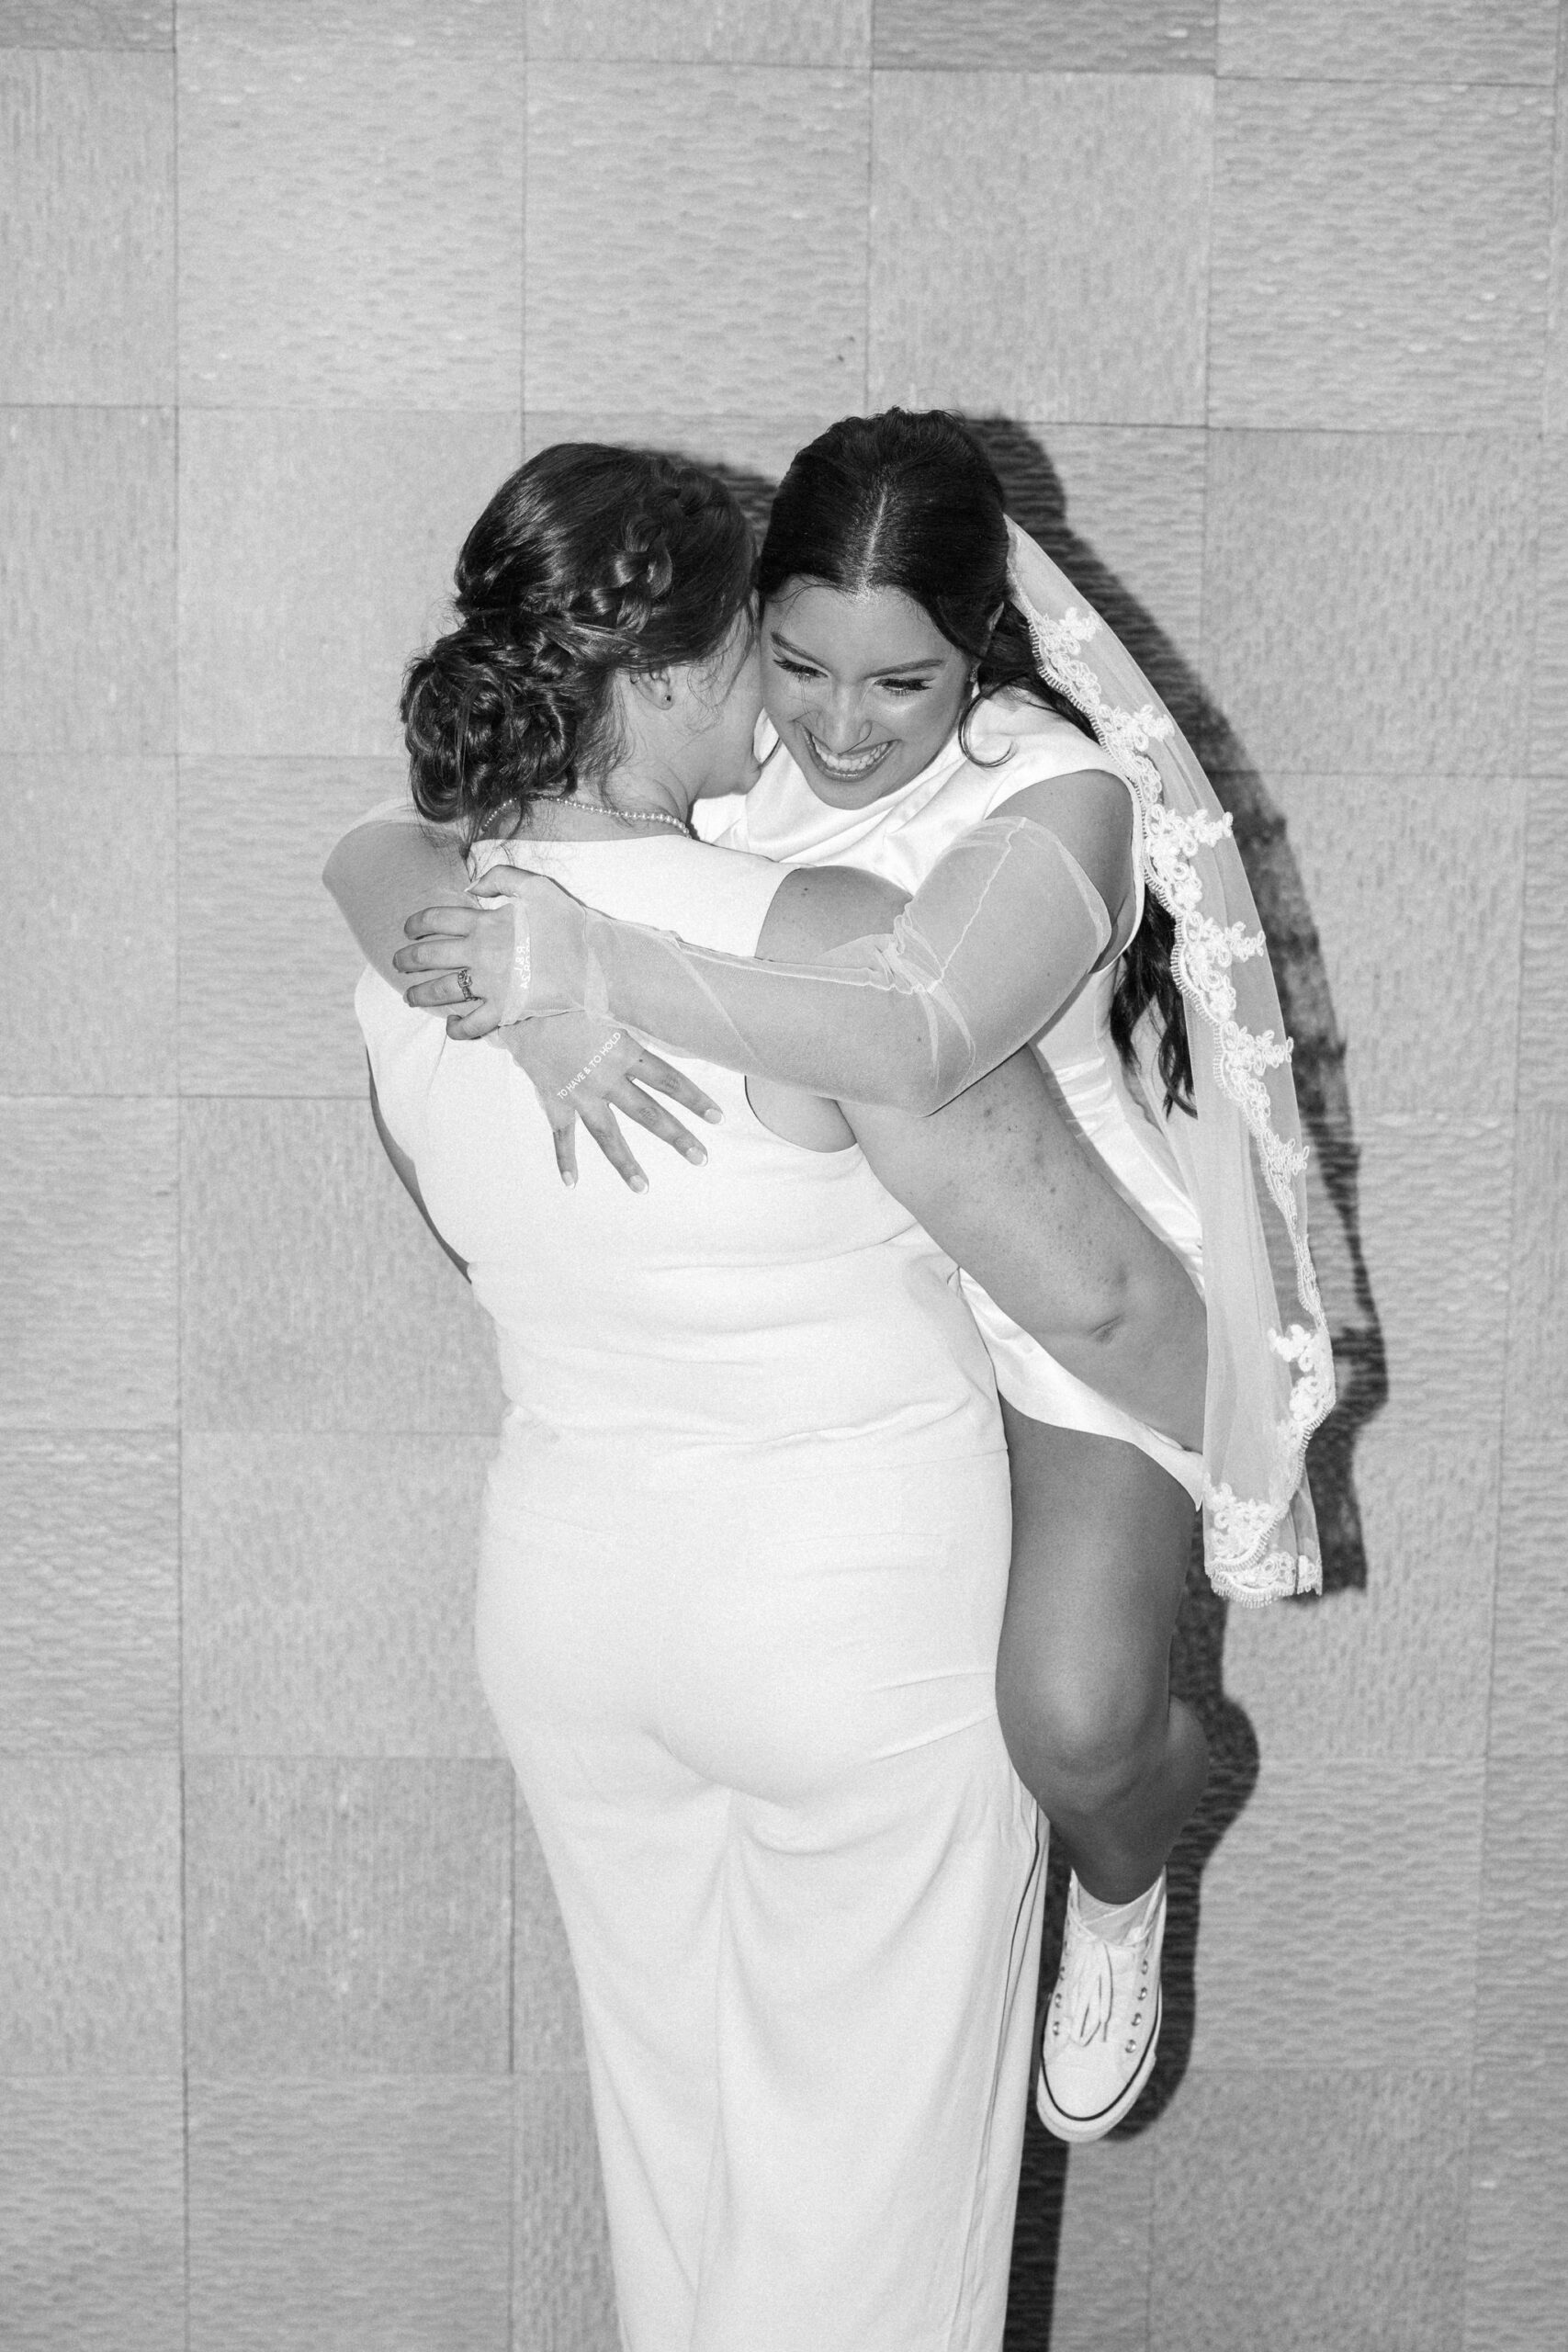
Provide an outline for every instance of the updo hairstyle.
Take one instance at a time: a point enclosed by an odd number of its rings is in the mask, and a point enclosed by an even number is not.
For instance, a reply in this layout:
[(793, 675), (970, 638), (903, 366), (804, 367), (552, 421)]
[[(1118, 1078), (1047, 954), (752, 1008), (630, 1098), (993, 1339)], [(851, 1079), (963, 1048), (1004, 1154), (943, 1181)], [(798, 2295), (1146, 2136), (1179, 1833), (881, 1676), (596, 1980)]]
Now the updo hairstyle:
[(425, 818), (458, 827), (467, 847), (482, 834), (514, 831), (533, 801), (568, 798), (582, 782), (601, 779), (616, 758), (613, 685), (615, 674), (712, 661), (750, 605), (755, 551), (750, 526), (731, 492), (702, 469), (660, 454), (602, 445), (560, 443), (539, 452), (502, 484), (467, 537), (455, 571), (457, 625), (407, 667), (400, 703), (414, 803)]
[[(1038, 671), (1026, 616), (1009, 596), (1007, 521), (1002, 486), (987, 456), (959, 418), (947, 413), (890, 410), (868, 418), (842, 418), (795, 456), (777, 492), (757, 570), (757, 586), (764, 605), (795, 581), (818, 582), (850, 596), (888, 587), (908, 595), (974, 666), (974, 685), (958, 724), (959, 744), (969, 757), (968, 725), (979, 703), (1006, 689), (1049, 708), (1090, 735), (1080, 716)], [(1191, 1071), (1183, 1006), (1169, 962), (1175, 932), (1168, 914), (1150, 897), (1137, 933), (1122, 956), (1111, 1012), (1111, 1034), (1125, 1065), (1134, 1067), (1134, 1033), (1143, 1013), (1151, 1010), (1161, 1034), (1156, 1060), (1168, 1103), (1192, 1109)]]

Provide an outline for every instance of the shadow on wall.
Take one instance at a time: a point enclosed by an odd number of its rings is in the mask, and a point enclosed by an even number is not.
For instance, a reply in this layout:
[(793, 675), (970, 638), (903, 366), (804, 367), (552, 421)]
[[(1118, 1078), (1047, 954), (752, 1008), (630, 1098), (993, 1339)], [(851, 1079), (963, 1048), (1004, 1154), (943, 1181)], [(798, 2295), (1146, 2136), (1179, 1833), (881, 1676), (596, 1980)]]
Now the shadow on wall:
[[(1325, 1595), (1367, 1584), (1367, 1565), (1353, 1471), (1356, 1438), (1387, 1397), (1385, 1355), (1359, 1234), (1358, 1161), (1340, 1035), (1314, 924), (1282, 818), (1229, 722), (1146, 611), (1068, 524), (1064, 488), (1048, 455), (1028, 429), (1008, 418), (968, 418), (1001, 478), (1010, 513), (1036, 537), (1131, 650), (1195, 747), (1234, 825), (1270, 949), (1286, 1028), (1294, 1040), (1293, 1077), (1310, 1144), (1309, 1204), (1313, 1249), (1333, 1338), (1338, 1399), (1308, 1457), (1323, 1547)], [(1201, 1871), (1248, 1799), (1258, 1777), (1258, 1747), (1249, 1718), (1223, 1688), (1226, 1606), (1209, 1587), (1197, 1541), (1171, 1661), (1173, 1686), (1198, 1712), (1211, 1746), (1206, 1792), (1170, 1857), (1161, 2051), (1149, 2087), (1117, 2137), (1136, 2137), (1168, 2107), (1187, 2069), (1195, 2027), (1195, 1973)], [(1030, 2105), (1010, 2296), (1007, 2352), (1039, 2352), (1049, 2344), (1068, 2151), (1041, 2130)], [(1066, 1868), (1053, 1860), (1041, 1974), (1041, 2005), (1055, 1978), (1066, 1888)], [(774, 487), (759, 476), (708, 460), (736, 492), (760, 534), (765, 526)]]
[[(1001, 477), (1010, 512), (1047, 550), (1134, 654), (1201, 758), (1223, 806), (1228, 808), (1269, 945), (1286, 1029), (1294, 1040), (1293, 1078), (1313, 1156), (1309, 1168), (1309, 1218), (1314, 1256), (1333, 1338), (1338, 1402), (1310, 1449), (1310, 1473), (1322, 1540), (1325, 1595), (1367, 1584), (1367, 1563), (1353, 1470), (1356, 1438), (1387, 1397), (1385, 1354), (1359, 1237), (1357, 1154), (1340, 1034), (1316, 931), (1283, 820), (1230, 723), (1145, 610), (1068, 524), (1065, 491), (1046, 452), (1026, 428), (1007, 418), (969, 419)], [(1197, 1710), (1210, 1743), (1211, 1769), (1203, 1798), (1171, 1854), (1161, 2047), (1151, 2086), (1118, 2136), (1135, 2137), (1167, 2108), (1186, 2072), (1195, 2028), (1195, 1972), (1201, 1871), (1258, 1781), (1258, 1753), (1251, 1721), (1223, 1688), (1226, 1605), (1209, 1587), (1197, 1544), (1173, 1654), (1173, 1685)], [(1008, 2345), (1048, 2345), (1067, 2154), (1031, 2120), (1010, 2298)], [(1053, 1872), (1041, 1986), (1053, 1982), (1066, 1874)]]
[(1337, 1023), (1318, 936), (1282, 818), (1236, 734), (1187, 663), (1134, 596), (1068, 524), (1065, 493), (1051, 459), (1029, 430), (1007, 418), (967, 419), (1002, 480), (1010, 513), (1036, 537), (1132, 650), (1192, 742), (1233, 823), (1268, 939), (1287, 1031), (1294, 1040), (1293, 1078), (1313, 1156), (1309, 1168), (1309, 1216), (1314, 1253), (1332, 1330), (1338, 1396), (1335, 1411), (1314, 1442), (1308, 1460), (1323, 1547), (1325, 1593), (1366, 1586), (1367, 1568), (1352, 1461), (1357, 1435), (1386, 1400), (1385, 1354), (1359, 1235), (1358, 1165), (1345, 1069), (1345, 1046)]

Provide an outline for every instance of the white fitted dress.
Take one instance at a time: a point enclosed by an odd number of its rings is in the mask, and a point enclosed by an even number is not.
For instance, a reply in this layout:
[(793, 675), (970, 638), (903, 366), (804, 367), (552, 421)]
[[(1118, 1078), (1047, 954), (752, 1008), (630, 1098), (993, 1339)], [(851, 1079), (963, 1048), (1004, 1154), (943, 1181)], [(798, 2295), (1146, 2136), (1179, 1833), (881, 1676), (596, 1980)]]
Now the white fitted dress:
[[(953, 842), (1027, 786), (1084, 770), (1110, 770), (1098, 746), (1069, 722), (1019, 697), (1000, 694), (979, 706), (968, 729), (972, 758), (952, 739), (928, 768), (901, 788), (859, 809), (842, 809), (820, 801), (765, 718), (758, 733), (762, 775), (748, 796), (697, 803), (696, 822), (705, 837), (791, 865), (849, 865), (876, 873), (913, 893)], [(1109, 1029), (1117, 967), (1113, 962), (1089, 978), (1034, 1044), (1070, 1114), (1100, 1156), (1119, 1192), (1179, 1255), (1201, 1288), (1202, 1228), (1152, 1108), (1129, 1082)], [(1063, 1367), (965, 1274), (963, 1285), (992, 1357), (998, 1390), (1017, 1409), (1038, 1421), (1118, 1439), (1138, 1447), (1179, 1480), (1198, 1504), (1202, 1495), (1202, 1460), (1114, 1405)], [(1135, 920), (1143, 913), (1142, 864), (1134, 840)]]
[[(701, 1170), (671, 1156), (639, 1197), (594, 1153), (566, 1190), (531, 1089), (501, 1049), (456, 1044), (368, 972), (356, 998), (387, 1125), (412, 1159), (427, 1205), (495, 1323), (509, 1410), (486, 1494), (478, 1608), (479, 1670), (549, 1862), (579, 1978), (623, 2330), (630, 2352), (988, 2352), (1000, 2347), (1029, 2061), (1042, 1838), (1035, 1808), (1010, 1771), (996, 1718), (993, 1678), (1010, 1545), (1007, 1466), (989, 1362), (950, 1261), (878, 1184), (858, 1149), (809, 1154), (763, 1129), (733, 1073), (691, 1065), (725, 1112)], [(735, 953), (752, 954), (779, 867), (675, 837), (508, 849), (598, 907)]]

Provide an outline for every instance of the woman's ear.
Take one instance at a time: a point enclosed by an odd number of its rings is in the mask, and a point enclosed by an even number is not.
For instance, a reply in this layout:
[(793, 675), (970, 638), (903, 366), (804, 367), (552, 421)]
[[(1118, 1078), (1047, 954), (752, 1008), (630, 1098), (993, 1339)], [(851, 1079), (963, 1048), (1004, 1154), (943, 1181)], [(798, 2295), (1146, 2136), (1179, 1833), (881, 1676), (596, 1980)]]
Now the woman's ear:
[(625, 673), (626, 684), (630, 690), (656, 707), (667, 709), (673, 704), (675, 692), (673, 673), (668, 666), (660, 668), (631, 670)]

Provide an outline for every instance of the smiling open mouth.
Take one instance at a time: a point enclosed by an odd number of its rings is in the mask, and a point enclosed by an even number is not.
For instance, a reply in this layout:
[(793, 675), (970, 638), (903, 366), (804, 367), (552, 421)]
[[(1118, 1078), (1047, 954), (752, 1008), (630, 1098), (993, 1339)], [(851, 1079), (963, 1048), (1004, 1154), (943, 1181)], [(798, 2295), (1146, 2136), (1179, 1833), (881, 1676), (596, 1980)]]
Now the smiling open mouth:
[(832, 779), (848, 783), (863, 780), (874, 772), (893, 747), (891, 741), (842, 756), (830, 753), (807, 728), (802, 728), (815, 761), (824, 774)]

